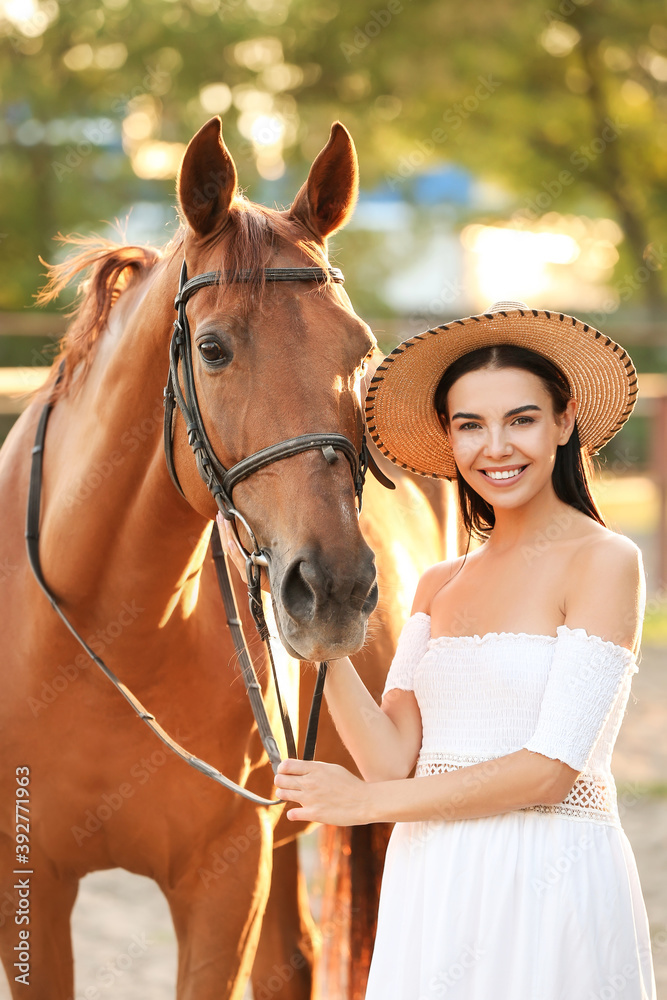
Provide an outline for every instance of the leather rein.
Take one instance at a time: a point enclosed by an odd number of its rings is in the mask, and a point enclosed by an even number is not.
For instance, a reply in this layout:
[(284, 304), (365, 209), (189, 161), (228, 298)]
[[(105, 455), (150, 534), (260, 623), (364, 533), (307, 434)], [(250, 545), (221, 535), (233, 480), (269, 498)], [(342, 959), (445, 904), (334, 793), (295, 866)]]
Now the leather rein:
[[(250, 612), (269, 655), (288, 756), (297, 757), (293, 730), (279, 685), (261, 595), (261, 566), (268, 567), (268, 560), (249, 524), (231, 501), (234, 487), (249, 476), (272, 463), (311, 450), (321, 450), (325, 460), (332, 465), (341, 452), (349, 462), (360, 514), (365, 477), (368, 467), (383, 485), (393, 489), (395, 485), (380, 472), (368, 451), (363, 433), (360, 453), (346, 436), (336, 433), (313, 433), (292, 438), (260, 450), (226, 470), (217, 457), (206, 432), (196, 392), (189, 325), (186, 310), (187, 301), (199, 289), (232, 281), (250, 281), (251, 272), (206, 272), (188, 280), (184, 259), (175, 304), (177, 312), (169, 350), (169, 372), (164, 394), (164, 451), (169, 474), (180, 495), (185, 496), (177, 476), (173, 456), (173, 431), (176, 406), (182, 415), (199, 474), (212, 495), (221, 514), (233, 525), (236, 541), (244, 555)], [(261, 806), (280, 805), (283, 801), (263, 798), (224, 776), (219, 770), (186, 750), (165, 731), (150, 712), (87, 643), (65, 615), (44, 577), (39, 556), (39, 537), (44, 444), (48, 420), (54, 404), (53, 397), (44, 405), (37, 427), (31, 463), (26, 525), (26, 543), (29, 562), (37, 581), (55, 611), (91, 659), (120, 692), (141, 720), (183, 761), (231, 791)], [(247, 647), (219, 531), (214, 524), (211, 542), (212, 554), (227, 619), (260, 738), (275, 773), (282, 758), (269, 721), (257, 676)], [(265, 281), (345, 281), (339, 268), (264, 268)], [(307, 727), (303, 760), (314, 759), (318, 723), (328, 663), (324, 660), (319, 666)], [(252, 546), (251, 552), (240, 541), (237, 521), (243, 525)], [(62, 377), (62, 365), (55, 384)]]

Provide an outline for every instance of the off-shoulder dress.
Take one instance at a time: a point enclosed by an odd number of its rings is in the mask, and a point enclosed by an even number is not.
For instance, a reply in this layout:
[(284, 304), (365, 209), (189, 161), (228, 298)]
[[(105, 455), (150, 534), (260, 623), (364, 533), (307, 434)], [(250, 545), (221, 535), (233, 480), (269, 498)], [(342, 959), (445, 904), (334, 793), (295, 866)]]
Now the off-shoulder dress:
[(423, 722), (423, 740), (414, 779), (487, 761), (482, 780), (494, 780), (494, 759), (522, 748), (561, 760), (581, 772), (563, 802), (520, 809), (484, 818), (397, 823), (393, 829), (385, 862), (376, 939), (365, 1000), (656, 1000), (648, 920), (633, 851), (621, 824), (611, 759), (637, 665), (632, 651), (578, 629), (560, 625), (555, 636), (492, 632), (481, 636), (431, 638), (430, 616), (418, 612), (405, 625), (384, 687), (415, 691)]

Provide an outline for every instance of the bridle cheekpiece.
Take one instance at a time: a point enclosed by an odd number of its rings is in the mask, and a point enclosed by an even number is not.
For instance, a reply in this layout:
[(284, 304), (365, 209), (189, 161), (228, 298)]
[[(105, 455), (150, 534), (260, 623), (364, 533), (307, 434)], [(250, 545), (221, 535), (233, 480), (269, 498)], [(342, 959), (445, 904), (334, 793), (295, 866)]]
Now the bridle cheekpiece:
[[(173, 419), (177, 406), (184, 419), (189, 443), (194, 455), (198, 471), (224, 517), (233, 524), (239, 545), (254, 565), (267, 565), (266, 555), (260, 551), (255, 535), (244, 517), (235, 507), (232, 498), (233, 489), (240, 482), (266, 466), (309, 450), (321, 450), (327, 462), (332, 465), (337, 459), (336, 451), (343, 453), (350, 464), (359, 511), (361, 511), (363, 489), (369, 458), (364, 434), (360, 450), (344, 435), (334, 432), (304, 434), (266, 447), (226, 469), (216, 455), (204, 426), (196, 391), (189, 324), (186, 309), (187, 301), (198, 289), (234, 281), (248, 281), (251, 277), (251, 271), (221, 272), (206, 272), (188, 280), (185, 259), (181, 268), (179, 290), (174, 302), (177, 313), (169, 350), (169, 374), (164, 393), (164, 443), (167, 465), (172, 481), (180, 493), (185, 496), (177, 476), (173, 455)], [(302, 267), (264, 268), (264, 279), (269, 282), (290, 281), (322, 282), (329, 279), (336, 283), (344, 283), (342, 271), (336, 268)], [(253, 546), (252, 552), (246, 551), (238, 536), (236, 520), (243, 525)], [(183, 380), (182, 389), (179, 377), (179, 361)]]

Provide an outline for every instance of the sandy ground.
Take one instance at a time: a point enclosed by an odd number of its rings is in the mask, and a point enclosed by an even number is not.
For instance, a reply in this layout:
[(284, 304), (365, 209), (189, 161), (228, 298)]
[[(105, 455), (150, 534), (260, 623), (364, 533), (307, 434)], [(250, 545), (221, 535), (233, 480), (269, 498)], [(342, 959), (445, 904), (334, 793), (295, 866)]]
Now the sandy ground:
[[(73, 932), (76, 962), (76, 1000), (173, 1000), (176, 966), (175, 938), (166, 901), (152, 881), (117, 870), (90, 875), (82, 882), (73, 917)], [(612, 767), (617, 781), (622, 822), (635, 853), (649, 917), (659, 1000), (667, 1000), (667, 650), (644, 648), (639, 673), (633, 678), (633, 692), (616, 748)], [(7, 984), (0, 979), (0, 1000), (10, 1000)]]

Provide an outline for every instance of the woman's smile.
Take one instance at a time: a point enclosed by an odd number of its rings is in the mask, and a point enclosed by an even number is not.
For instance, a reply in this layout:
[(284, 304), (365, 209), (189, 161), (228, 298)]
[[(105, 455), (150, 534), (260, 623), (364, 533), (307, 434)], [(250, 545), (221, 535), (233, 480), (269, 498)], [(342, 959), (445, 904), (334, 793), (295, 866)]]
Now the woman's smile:
[(481, 473), (496, 486), (506, 487), (515, 483), (518, 479), (522, 478), (523, 474), (528, 467), (528, 463), (523, 465), (518, 465), (501, 467), (493, 469), (487, 468), (477, 470)]

